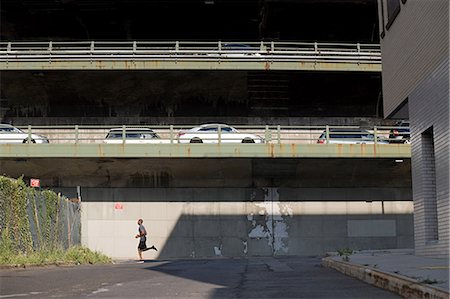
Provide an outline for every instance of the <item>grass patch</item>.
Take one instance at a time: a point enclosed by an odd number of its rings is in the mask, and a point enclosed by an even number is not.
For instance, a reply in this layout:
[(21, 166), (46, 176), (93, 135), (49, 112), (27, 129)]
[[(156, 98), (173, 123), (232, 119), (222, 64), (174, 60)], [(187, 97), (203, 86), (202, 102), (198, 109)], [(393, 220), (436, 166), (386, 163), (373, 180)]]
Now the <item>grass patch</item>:
[(14, 252), (8, 248), (7, 248), (3, 242), (0, 246), (0, 265), (38, 265), (61, 264), (103, 264), (112, 262), (110, 258), (103, 254), (81, 246), (73, 246), (66, 250), (57, 248), (55, 249), (44, 249), (37, 251), (33, 251), (29, 253), (20, 253)]

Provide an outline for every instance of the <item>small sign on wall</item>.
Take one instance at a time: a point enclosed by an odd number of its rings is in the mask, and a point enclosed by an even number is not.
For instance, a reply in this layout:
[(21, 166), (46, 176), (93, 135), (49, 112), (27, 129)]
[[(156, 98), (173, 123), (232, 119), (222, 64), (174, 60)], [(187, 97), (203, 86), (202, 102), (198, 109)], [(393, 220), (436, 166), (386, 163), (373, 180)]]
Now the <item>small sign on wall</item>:
[(115, 202), (114, 205), (114, 209), (117, 210), (123, 210), (123, 204), (120, 202)]
[(35, 187), (39, 188), (40, 186), (40, 179), (32, 179), (34, 178), (30, 179), (30, 187)]

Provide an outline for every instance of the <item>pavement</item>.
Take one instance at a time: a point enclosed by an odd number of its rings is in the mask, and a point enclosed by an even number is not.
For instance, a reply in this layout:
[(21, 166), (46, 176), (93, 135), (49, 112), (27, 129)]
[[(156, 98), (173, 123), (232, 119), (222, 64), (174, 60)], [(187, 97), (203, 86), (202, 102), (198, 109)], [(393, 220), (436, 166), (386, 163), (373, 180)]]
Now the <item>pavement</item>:
[(359, 280), (322, 266), (321, 257), (262, 257), (260, 258), (225, 258), (178, 260), (147, 260), (142, 263), (131, 260), (120, 261), (111, 265), (90, 265), (63, 267), (56, 266), (41, 268), (0, 270), (0, 298), (55, 298), (59, 297), (72, 298), (233, 298), (385, 298), (400, 298), (398, 295), (367, 284)]
[(348, 261), (344, 261), (342, 256), (337, 255), (337, 253), (329, 253), (327, 257), (322, 260), (322, 264), (326, 267), (335, 269), (345, 274), (359, 279), (368, 283), (391, 291), (408, 298), (449, 298), (449, 259), (418, 256), (414, 255), (414, 251), (407, 249), (395, 250), (371, 250), (359, 251), (350, 255)]

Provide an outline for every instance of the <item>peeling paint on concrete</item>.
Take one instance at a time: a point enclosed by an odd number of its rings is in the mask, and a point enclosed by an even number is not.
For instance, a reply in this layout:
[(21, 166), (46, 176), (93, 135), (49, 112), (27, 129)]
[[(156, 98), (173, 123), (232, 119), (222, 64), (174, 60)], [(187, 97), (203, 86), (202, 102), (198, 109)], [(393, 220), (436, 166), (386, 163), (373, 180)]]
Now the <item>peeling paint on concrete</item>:
[(281, 203), (279, 200), (278, 188), (266, 188), (264, 191), (264, 201), (262, 202), (255, 203), (255, 205), (258, 209), (257, 213), (261, 216), (265, 216), (265, 224), (257, 224), (255, 220), (253, 220), (253, 213), (248, 215), (247, 219), (252, 222), (252, 228), (248, 235), (251, 238), (267, 238), (268, 242), (268, 246), (271, 246), (274, 254), (281, 253), (287, 253), (289, 248), (288, 249), (287, 241), (289, 237), (288, 231), (289, 227), (287, 221), (287, 217), (293, 217), (293, 212), (291, 207), (286, 203)]
[(214, 251), (216, 256), (222, 256), (221, 247), (220, 245), (220, 247), (214, 246)]

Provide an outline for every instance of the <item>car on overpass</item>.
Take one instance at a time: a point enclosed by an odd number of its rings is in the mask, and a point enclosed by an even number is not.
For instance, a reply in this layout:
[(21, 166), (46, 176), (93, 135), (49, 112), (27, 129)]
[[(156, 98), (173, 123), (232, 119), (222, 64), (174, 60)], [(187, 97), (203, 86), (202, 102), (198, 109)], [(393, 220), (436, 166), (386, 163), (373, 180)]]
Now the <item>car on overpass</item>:
[(179, 131), (177, 138), (179, 143), (246, 143), (265, 143), (264, 138), (257, 135), (241, 132), (234, 128), (225, 124), (219, 124), (204, 124), (186, 131)]
[(0, 143), (39, 143), (41, 144), (46, 143), (50, 143), (47, 137), (35, 134), (29, 134), (25, 132), (20, 129), (8, 124), (0, 124)]
[[(104, 142), (108, 144), (118, 144), (122, 143), (133, 144), (153, 144), (170, 143), (170, 140), (166, 139), (161, 139), (161, 137), (150, 128), (140, 127), (127, 127), (125, 128), (112, 128), (108, 133), (105, 138)], [(125, 137), (122, 136), (125, 132)]]
[(410, 122), (407, 120), (403, 120), (398, 122), (397, 123), (393, 129), (391, 129), (389, 136), (389, 141), (390, 143), (403, 144), (409, 144), (410, 142)]
[[(323, 144), (375, 144), (375, 136), (370, 132), (366, 130), (359, 129), (335, 128), (330, 128), (329, 131), (329, 138), (326, 137), (327, 133), (326, 130), (322, 133), (316, 143)], [(389, 144), (389, 142), (383, 138), (377, 137), (377, 143), (382, 144)]]

